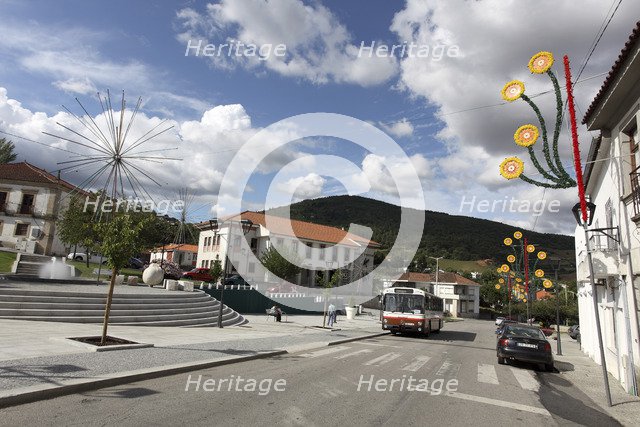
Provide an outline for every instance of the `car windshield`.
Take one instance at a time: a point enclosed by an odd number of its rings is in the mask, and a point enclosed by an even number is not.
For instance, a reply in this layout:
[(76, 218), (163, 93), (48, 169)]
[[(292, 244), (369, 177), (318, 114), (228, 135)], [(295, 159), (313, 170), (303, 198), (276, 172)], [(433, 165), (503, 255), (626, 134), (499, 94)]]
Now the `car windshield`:
[(508, 337), (518, 337), (538, 339), (546, 339), (544, 335), (540, 329), (531, 328), (514, 326), (509, 325), (505, 329), (505, 335)]

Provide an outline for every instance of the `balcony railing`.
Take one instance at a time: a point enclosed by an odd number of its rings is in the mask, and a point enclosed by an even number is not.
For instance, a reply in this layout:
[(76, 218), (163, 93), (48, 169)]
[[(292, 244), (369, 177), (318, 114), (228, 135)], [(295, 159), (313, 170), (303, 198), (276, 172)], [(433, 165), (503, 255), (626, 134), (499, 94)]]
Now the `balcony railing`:
[(633, 220), (640, 219), (640, 166), (630, 173), (631, 189), (631, 193), (633, 202), (634, 210)]

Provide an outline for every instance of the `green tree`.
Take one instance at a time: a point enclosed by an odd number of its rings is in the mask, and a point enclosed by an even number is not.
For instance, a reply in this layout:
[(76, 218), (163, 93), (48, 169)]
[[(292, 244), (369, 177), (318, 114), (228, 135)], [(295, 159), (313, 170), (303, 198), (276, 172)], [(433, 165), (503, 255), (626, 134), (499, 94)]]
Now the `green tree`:
[(298, 264), (302, 264), (299, 256), (291, 251), (287, 251), (287, 257), (295, 260), (295, 264), (290, 262), (275, 249), (276, 248), (271, 247), (264, 253), (260, 259), (261, 263), (273, 274), (284, 280), (292, 280), (300, 271)]
[(10, 163), (16, 160), (17, 156), (14, 152), (15, 147), (13, 142), (4, 138), (0, 138), (0, 164)]
[(221, 261), (218, 259), (216, 259), (213, 264), (209, 270), (209, 273), (212, 278), (212, 282), (215, 283), (222, 277), (224, 273), (223, 270)]
[(129, 263), (129, 259), (142, 249), (139, 236), (146, 222), (141, 221), (136, 224), (128, 214), (113, 216), (109, 222), (102, 223), (98, 223), (96, 228), (100, 236), (102, 243), (102, 252), (108, 259), (109, 264), (112, 269), (110, 282), (104, 316), (101, 344), (104, 345), (106, 341), (108, 324), (116, 277), (121, 269), (127, 267)]

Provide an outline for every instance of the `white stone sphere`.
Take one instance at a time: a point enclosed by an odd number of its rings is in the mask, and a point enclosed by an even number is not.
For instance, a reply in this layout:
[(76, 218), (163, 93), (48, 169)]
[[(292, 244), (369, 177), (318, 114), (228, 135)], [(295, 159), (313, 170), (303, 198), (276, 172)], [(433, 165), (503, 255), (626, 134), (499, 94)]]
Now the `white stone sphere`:
[(158, 284), (162, 283), (164, 276), (164, 272), (162, 268), (155, 263), (151, 263), (144, 271), (142, 275), (142, 279), (144, 283), (150, 286), (158, 285)]

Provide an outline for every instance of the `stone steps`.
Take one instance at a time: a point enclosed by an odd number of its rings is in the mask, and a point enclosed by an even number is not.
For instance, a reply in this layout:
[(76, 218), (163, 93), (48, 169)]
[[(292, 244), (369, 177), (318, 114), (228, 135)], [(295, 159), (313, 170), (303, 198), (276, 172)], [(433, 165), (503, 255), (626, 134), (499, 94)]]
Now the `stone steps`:
[[(220, 305), (217, 300), (202, 292), (168, 292), (158, 289), (158, 293), (130, 293), (114, 295), (110, 316), (110, 324), (148, 326), (217, 326), (217, 318)], [(106, 286), (103, 293), (85, 292), (54, 291), (33, 289), (6, 288), (0, 289), (0, 318), (25, 320), (82, 323), (102, 323), (106, 296)], [(223, 326), (241, 325), (246, 322), (243, 316), (224, 305), (223, 312)]]

